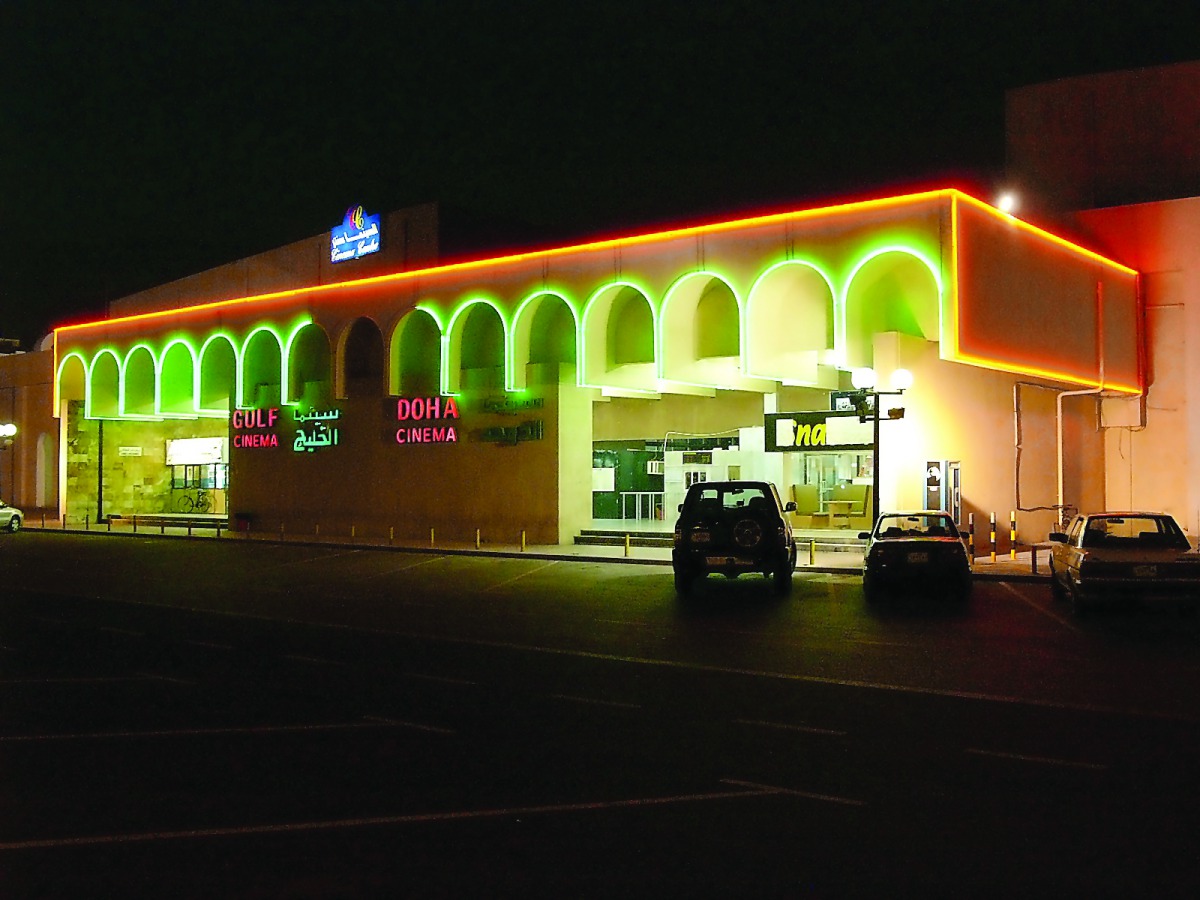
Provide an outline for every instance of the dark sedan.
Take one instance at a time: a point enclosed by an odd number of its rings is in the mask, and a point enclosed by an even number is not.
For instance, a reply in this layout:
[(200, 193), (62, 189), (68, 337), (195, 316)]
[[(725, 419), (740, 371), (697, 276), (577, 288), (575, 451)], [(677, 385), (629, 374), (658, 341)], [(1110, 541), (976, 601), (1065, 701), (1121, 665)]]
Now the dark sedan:
[(868, 541), (864, 562), (863, 579), (864, 595), (868, 601), (875, 601), (887, 590), (899, 590), (946, 595), (963, 600), (969, 597), (972, 585), (970, 561), (960, 534), (951, 516), (944, 511), (918, 511), (886, 513), (880, 516), (871, 532), (863, 532), (859, 536)]

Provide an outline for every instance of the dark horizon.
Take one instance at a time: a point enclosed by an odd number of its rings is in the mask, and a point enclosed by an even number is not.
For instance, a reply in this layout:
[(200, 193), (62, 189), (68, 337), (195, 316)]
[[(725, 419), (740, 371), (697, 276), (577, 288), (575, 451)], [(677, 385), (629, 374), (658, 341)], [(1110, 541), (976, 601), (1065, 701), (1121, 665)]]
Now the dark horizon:
[(10, 88), (0, 98), (0, 119), (12, 128), (0, 185), (8, 240), (0, 254), (0, 336), (20, 339), (26, 350), (55, 324), (98, 316), (117, 298), (309, 237), (335, 225), (349, 204), (380, 213), (435, 200), (476, 226), (480, 241), (447, 247), (455, 256), (601, 237), (937, 185), (987, 190), (1004, 176), (1004, 91), (1057, 78), (1200, 58), (1200, 10), (1179, 11), (1164, 3), (1120, 4), (1099, 22), (1080, 22), (1074, 3), (948, 5), (932, 0), (885, 7), (851, 0), (836, 7), (769, 1), (736, 8), (614, 2), (592, 10), (525, 1), (502, 6), (467, 2), (351, 3), (332, 16), (327, 4), (293, 3), (284, 19), (274, 10), (225, 1), (157, 5), (129, 1), (95, 7), (18, 0), (0, 7), (0, 59)]

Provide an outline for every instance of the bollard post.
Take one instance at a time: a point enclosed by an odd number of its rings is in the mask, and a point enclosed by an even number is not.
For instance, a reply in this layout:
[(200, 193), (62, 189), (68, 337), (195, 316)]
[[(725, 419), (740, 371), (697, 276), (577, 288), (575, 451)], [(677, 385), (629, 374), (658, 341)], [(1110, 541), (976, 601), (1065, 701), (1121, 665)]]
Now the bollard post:
[[(165, 534), (165, 520), (160, 521), (160, 535)], [(190, 519), (188, 523), (190, 525)]]
[(388, 543), (390, 547), (393, 544), (394, 540), (394, 526), (389, 526), (389, 532)]
[(975, 555), (975, 518), (974, 513), (969, 513), (968, 520), (968, 546), (970, 559), (973, 565)]
[(475, 549), (479, 550), (481, 546), (481, 542), (480, 529), (475, 529)]
[(319, 522), (315, 524), (315, 528), (314, 535), (319, 538), (320, 530)]
[(522, 530), (520, 534), (520, 551), (525, 553), (526, 547), (526, 531)]
[(435, 530), (432, 526), (430, 529), (430, 544), (431, 548), (435, 546)]
[(188, 537), (192, 536), (193, 523), (191, 519), (187, 519), (187, 526), (186, 533)]
[(814, 566), (815, 564), (816, 543), (815, 539), (809, 541), (809, 566)]
[(279, 529), (279, 537), (281, 541), (284, 539), (285, 531), (285, 523), (281, 518)]
[(1037, 545), (1031, 545), (1031, 570), (1034, 575), (1038, 574), (1037, 561)]
[(628, 558), (630, 556), (631, 548), (631, 543), (630, 534), (626, 533), (624, 537), (624, 555)]
[(996, 515), (993, 511), (990, 515), (990, 534), (989, 538), (990, 556), (990, 562), (995, 563), (997, 558), (996, 547)]
[(221, 523), (219, 519), (214, 523), (216, 524), (215, 533), (215, 537), (220, 540), (221, 534)]
[(90, 530), (90, 514), (85, 514), (85, 531)]
[(356, 537), (356, 525), (352, 523), (351, 530), (351, 536), (352, 540), (357, 538)]
[(1017, 557), (1017, 535), (1016, 512), (1010, 510), (1010, 560), (1015, 561)]
[(67, 515), (63, 513), (62, 520), (62, 530), (66, 531), (67, 525)]
[(135, 514), (132, 518), (132, 530), (135, 535), (138, 530), (137, 515)]
[(46, 516), (44, 510), (41, 514), (41, 526), (44, 531), (46, 524)]
[(111, 515), (107, 521), (107, 531), (110, 532), (112, 531), (112, 518)]

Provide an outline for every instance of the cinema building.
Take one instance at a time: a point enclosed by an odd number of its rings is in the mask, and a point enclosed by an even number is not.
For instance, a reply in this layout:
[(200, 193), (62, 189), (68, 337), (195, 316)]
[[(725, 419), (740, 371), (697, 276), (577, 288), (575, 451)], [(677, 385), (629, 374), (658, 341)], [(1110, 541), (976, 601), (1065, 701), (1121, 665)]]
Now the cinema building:
[(372, 217), (353, 207), (340, 226), (317, 237), (125, 298), (104, 319), (62, 325), (32, 352), (0, 358), (7, 410), (20, 429), (0, 467), (0, 492), (30, 515), (76, 523), (179, 511), (181, 501), (228, 520), (231, 531), (419, 543), (472, 541), (501, 545), (569, 543), (593, 524), (669, 530), (683, 492), (695, 480), (769, 479), (797, 503), (796, 526), (818, 532), (857, 532), (874, 508), (941, 506), (960, 518), (1022, 511), (1021, 532), (1043, 538), (1060, 505), (1102, 507), (1121, 471), (1105, 464), (1112, 431), (1140, 427), (1147, 378), (1139, 272), (1074, 240), (1029, 224), (949, 187), (457, 262), (438, 261), (436, 205)]

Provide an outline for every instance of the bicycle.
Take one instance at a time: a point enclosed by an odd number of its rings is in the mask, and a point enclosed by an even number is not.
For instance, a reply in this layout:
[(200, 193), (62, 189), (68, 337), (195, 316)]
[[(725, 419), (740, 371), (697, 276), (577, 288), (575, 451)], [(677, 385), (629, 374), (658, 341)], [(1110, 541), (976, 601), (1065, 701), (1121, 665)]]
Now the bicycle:
[(211, 507), (211, 500), (206, 490), (198, 489), (194, 495), (189, 492), (180, 496), (176, 503), (176, 511), (184, 513), (207, 513)]

